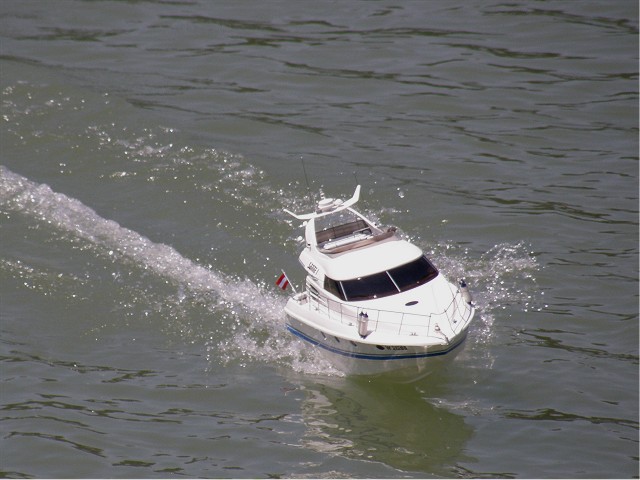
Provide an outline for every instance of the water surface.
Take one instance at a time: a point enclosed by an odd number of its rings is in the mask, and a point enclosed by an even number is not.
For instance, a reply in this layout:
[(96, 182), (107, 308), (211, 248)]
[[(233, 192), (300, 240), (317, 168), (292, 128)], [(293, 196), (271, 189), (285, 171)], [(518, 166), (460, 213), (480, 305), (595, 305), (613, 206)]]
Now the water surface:
[[(638, 7), (636, 2), (317, 2), (94, 1), (62, 0), (55, 2), (4, 0), (0, 5), (0, 87), (2, 94), (0, 173), (1, 418), (0, 471), (10, 477), (562, 477), (638, 477)], [(282, 268), (298, 287), (304, 280), (297, 262), (302, 228), (281, 210), (307, 211), (319, 192), (347, 199), (358, 182), (363, 185), (361, 210), (382, 223), (397, 225), (404, 236), (423, 248), (447, 277), (467, 277), (479, 310), (464, 351), (447, 370), (411, 385), (344, 377), (312, 349), (286, 334), (282, 309), (287, 297), (273, 285)]]

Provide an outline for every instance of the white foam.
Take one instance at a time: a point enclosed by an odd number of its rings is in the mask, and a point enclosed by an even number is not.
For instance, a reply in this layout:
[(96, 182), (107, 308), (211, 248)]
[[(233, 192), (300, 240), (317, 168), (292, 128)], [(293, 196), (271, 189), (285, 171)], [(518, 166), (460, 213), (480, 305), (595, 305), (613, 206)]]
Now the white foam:
[[(101, 217), (92, 209), (76, 199), (53, 191), (47, 184), (38, 184), (0, 165), (0, 207), (7, 212), (18, 212), (83, 241), (89, 244), (95, 254), (111, 258), (115, 262), (132, 264), (174, 283), (177, 288), (176, 294), (165, 298), (176, 312), (188, 296), (198, 302), (206, 298), (208, 310), (214, 315), (222, 310), (233, 319), (230, 338), (226, 335), (210, 335), (206, 341), (206, 349), (212, 361), (235, 362), (243, 363), (256, 361), (288, 366), (297, 371), (308, 373), (337, 373), (311, 349), (290, 336), (284, 329), (283, 309), (286, 298), (268, 291), (264, 284), (256, 284), (253, 280), (232, 278), (210, 268), (205, 268), (184, 257), (171, 246), (154, 242), (134, 231), (121, 226), (116, 222)], [(192, 329), (184, 328), (185, 336), (189, 336)]]

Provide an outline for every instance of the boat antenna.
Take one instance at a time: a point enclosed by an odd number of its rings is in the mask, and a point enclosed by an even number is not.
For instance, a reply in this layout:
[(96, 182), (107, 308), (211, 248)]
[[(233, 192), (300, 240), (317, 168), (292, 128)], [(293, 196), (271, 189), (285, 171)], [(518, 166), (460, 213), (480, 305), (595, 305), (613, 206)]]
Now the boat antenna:
[(300, 158), (302, 165), (304, 175), (307, 188), (312, 201), (315, 204), (312, 191), (310, 185), (303, 156), (300, 157)]

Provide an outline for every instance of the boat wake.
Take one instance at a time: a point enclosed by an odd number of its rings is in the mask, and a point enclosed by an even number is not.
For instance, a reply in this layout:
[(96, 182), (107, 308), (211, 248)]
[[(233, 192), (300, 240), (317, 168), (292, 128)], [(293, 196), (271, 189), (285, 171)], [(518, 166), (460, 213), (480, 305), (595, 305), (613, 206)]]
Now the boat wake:
[[(132, 285), (128, 278), (125, 290), (141, 289), (146, 302), (139, 310), (139, 315), (157, 318), (160, 312), (169, 316), (174, 328), (165, 326), (165, 330), (178, 332), (191, 342), (202, 341), (211, 361), (224, 363), (263, 360), (282, 365), (289, 365), (298, 371), (307, 373), (332, 372), (332, 368), (310, 350), (300, 346), (284, 332), (282, 314), (285, 298), (267, 290), (266, 284), (229, 276), (198, 264), (183, 256), (170, 246), (153, 242), (147, 238), (110, 220), (100, 217), (95, 211), (76, 199), (53, 191), (47, 184), (38, 184), (0, 165), (0, 211), (7, 217), (17, 213), (48, 228), (77, 248), (118, 266), (112, 275), (114, 282), (122, 281), (122, 268), (142, 270), (144, 280), (164, 284), (162, 294), (154, 294), (150, 287)], [(3, 258), (0, 267), (12, 276), (29, 280), (23, 284), (53, 283), (47, 287), (41, 285), (38, 289), (47, 294), (59, 293), (66, 285), (75, 291), (81, 284), (86, 287), (92, 280), (68, 273), (48, 272), (26, 264), (22, 261)], [(192, 318), (194, 311), (205, 313), (208, 318), (196, 320)]]

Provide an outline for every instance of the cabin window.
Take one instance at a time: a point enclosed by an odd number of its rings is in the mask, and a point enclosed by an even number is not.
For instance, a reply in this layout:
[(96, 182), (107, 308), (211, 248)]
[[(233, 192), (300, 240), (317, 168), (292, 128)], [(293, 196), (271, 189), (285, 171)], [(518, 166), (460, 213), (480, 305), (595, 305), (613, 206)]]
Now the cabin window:
[(325, 277), (325, 289), (342, 299), (348, 301), (356, 301), (379, 298), (395, 294), (409, 290), (430, 281), (438, 275), (438, 271), (424, 255), (413, 261), (390, 270), (350, 280), (338, 281)]
[(325, 276), (324, 285), (325, 290), (329, 292), (339, 298), (343, 300), (345, 299), (341, 288), (338, 282), (330, 278)]

